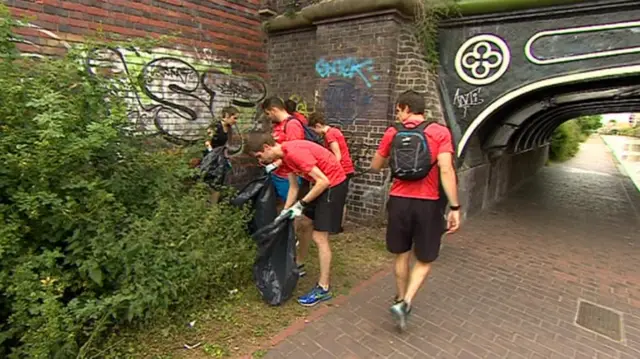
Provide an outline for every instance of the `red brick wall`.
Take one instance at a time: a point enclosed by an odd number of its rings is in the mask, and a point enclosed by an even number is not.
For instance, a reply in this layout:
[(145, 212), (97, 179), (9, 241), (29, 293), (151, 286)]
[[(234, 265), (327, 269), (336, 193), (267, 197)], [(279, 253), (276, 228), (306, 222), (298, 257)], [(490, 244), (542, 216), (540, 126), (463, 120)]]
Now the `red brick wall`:
[[(100, 29), (107, 35), (118, 35), (122, 37), (139, 37), (167, 35), (180, 31), (180, 35), (172, 42), (188, 47), (213, 49), (216, 55), (232, 60), (242, 72), (253, 71), (262, 73), (266, 72), (266, 55), (258, 10), (260, 0), (229, 1), (221, 0), (202, 1), (192, 0), (4, 0), (16, 17), (29, 17), (31, 22), (42, 29), (51, 31), (61, 39), (70, 42), (80, 41), (82, 36), (94, 33)], [(23, 31), (36, 44), (40, 45), (39, 52), (56, 53), (60, 48), (51, 38), (34, 29)]]

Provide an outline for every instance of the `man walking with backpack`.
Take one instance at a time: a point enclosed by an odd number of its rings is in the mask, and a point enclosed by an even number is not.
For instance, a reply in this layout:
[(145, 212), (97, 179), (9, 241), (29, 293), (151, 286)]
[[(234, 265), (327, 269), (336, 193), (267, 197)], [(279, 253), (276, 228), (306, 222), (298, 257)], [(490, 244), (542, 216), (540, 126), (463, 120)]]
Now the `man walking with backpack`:
[[(414, 297), (431, 271), (431, 263), (436, 260), (439, 254), (441, 238), (444, 233), (452, 233), (458, 230), (460, 223), (460, 207), (458, 199), (456, 174), (453, 162), (454, 151), (450, 130), (434, 121), (427, 121), (424, 116), (425, 106), (424, 96), (414, 91), (407, 91), (400, 95), (396, 103), (396, 118), (398, 122), (387, 130), (383, 136), (371, 165), (372, 172), (379, 172), (388, 162), (393, 180), (387, 205), (388, 221), (386, 237), (387, 250), (396, 255), (395, 265), (396, 295), (390, 310), (400, 329), (404, 330)], [(446, 225), (441, 211), (439, 187), (441, 181), (449, 202), (449, 211)], [(410, 271), (411, 253), (412, 249), (417, 260), (414, 266)]]

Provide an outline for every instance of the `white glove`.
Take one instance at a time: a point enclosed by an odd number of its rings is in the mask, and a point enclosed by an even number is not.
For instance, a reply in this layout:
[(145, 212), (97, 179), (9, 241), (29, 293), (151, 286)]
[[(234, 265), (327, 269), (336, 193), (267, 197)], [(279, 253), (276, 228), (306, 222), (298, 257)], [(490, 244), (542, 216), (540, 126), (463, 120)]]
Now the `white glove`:
[(288, 218), (293, 219), (297, 217), (302, 215), (304, 207), (300, 201), (298, 201), (291, 207), (287, 209), (283, 209), (277, 218), (277, 220), (285, 218)]
[(267, 174), (271, 173), (272, 172), (278, 168), (279, 167), (275, 164), (273, 163), (266, 166), (265, 165), (265, 170)]

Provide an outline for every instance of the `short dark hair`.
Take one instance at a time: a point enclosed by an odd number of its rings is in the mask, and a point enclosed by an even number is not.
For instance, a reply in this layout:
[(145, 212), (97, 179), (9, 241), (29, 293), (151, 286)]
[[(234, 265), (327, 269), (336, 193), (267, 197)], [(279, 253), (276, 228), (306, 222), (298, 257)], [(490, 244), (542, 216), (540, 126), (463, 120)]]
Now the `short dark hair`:
[(262, 109), (265, 110), (270, 110), (275, 108), (283, 110), (285, 110), (285, 106), (283, 102), (279, 97), (275, 96), (267, 98), (263, 101), (262, 105)]
[(415, 114), (424, 115), (425, 111), (425, 96), (413, 90), (408, 90), (401, 94), (398, 98), (396, 104), (402, 109), (408, 108), (410, 113)]
[(309, 115), (308, 121), (310, 127), (313, 127), (317, 125), (315, 124), (326, 125), (326, 120), (324, 114), (321, 112), (314, 112)]
[(275, 145), (275, 141), (271, 133), (261, 132), (250, 132), (245, 136), (245, 140), (243, 149), (246, 154), (250, 154), (258, 152), (262, 152), (265, 144), (271, 146)]
[(223, 118), (225, 117), (237, 115), (239, 114), (239, 110), (236, 107), (232, 106), (227, 106), (223, 108), (221, 112)]
[(284, 102), (285, 109), (288, 113), (292, 114), (295, 112), (296, 112), (297, 107), (297, 103), (294, 101), (290, 99), (289, 99)]

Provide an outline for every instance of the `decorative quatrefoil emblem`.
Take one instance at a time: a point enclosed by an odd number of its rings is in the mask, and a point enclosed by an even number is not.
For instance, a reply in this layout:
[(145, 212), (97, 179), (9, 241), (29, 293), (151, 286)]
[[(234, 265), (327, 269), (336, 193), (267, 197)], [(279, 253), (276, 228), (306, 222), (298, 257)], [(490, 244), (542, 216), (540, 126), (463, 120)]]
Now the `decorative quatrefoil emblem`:
[(505, 41), (495, 35), (483, 34), (468, 39), (459, 49), (456, 56), (455, 63), (456, 72), (461, 79), (466, 82), (473, 85), (480, 86), (491, 84), (500, 78), (507, 70), (510, 64), (511, 58), (510, 50)]

